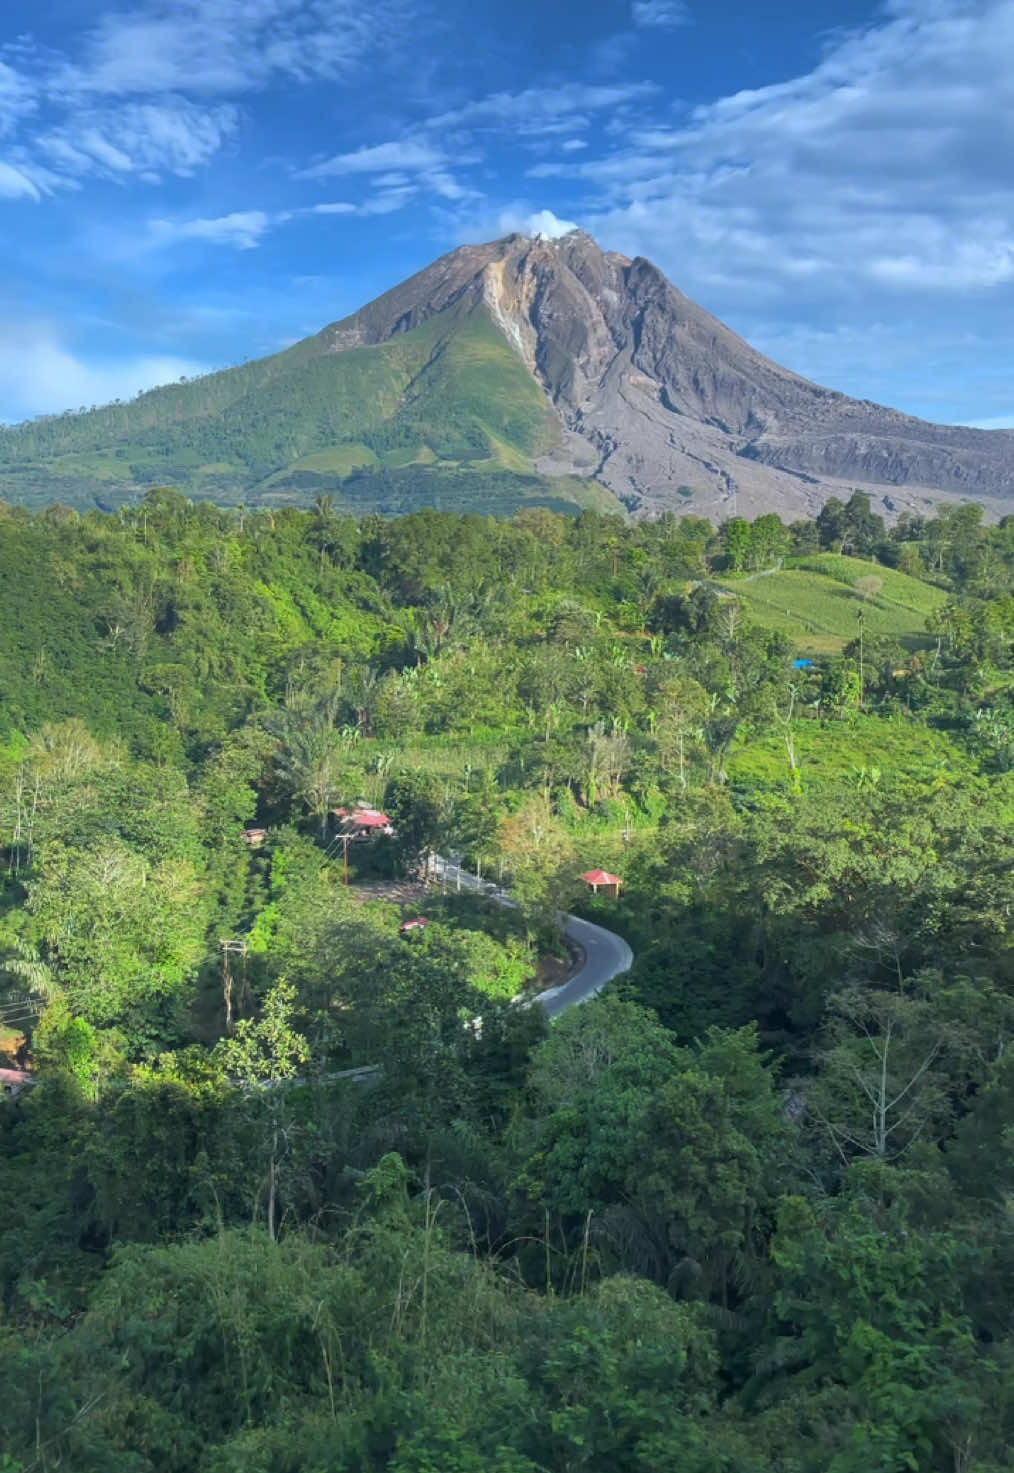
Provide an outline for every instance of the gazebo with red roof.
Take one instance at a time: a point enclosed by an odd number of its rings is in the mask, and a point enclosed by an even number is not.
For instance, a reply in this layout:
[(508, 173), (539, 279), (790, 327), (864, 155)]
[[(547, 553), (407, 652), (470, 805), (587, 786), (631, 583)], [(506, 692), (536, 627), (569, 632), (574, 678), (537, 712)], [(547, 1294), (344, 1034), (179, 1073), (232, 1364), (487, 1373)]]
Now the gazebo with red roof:
[(622, 879), (600, 868), (591, 870), (578, 877), (587, 884), (596, 895), (601, 887), (617, 897), (622, 883)]

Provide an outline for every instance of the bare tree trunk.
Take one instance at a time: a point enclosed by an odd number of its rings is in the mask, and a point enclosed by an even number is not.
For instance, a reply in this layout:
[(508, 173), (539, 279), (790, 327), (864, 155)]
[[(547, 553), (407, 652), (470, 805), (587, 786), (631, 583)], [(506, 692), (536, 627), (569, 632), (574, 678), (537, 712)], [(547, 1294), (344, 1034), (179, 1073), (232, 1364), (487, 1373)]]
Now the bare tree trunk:
[(276, 1159), (278, 1134), (277, 1127), (273, 1133), (272, 1144), (272, 1151), (269, 1170), (269, 1189), (267, 1215), (267, 1226), (270, 1239), (274, 1242), (276, 1238)]

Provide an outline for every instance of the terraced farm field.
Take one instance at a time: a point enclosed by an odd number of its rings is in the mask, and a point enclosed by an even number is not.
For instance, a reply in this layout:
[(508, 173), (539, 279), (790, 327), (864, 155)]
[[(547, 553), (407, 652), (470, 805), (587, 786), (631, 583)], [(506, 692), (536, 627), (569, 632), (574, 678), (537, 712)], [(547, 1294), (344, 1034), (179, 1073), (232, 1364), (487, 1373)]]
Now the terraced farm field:
[(781, 570), (742, 577), (728, 576), (715, 581), (715, 586), (736, 596), (750, 616), (764, 627), (785, 631), (803, 654), (834, 654), (857, 636), (857, 614), (863, 610), (867, 632), (896, 636), (905, 647), (916, 648), (929, 642), (925, 624), (930, 614), (946, 602), (945, 591), (899, 572), (865, 560), (828, 553), (790, 560)]

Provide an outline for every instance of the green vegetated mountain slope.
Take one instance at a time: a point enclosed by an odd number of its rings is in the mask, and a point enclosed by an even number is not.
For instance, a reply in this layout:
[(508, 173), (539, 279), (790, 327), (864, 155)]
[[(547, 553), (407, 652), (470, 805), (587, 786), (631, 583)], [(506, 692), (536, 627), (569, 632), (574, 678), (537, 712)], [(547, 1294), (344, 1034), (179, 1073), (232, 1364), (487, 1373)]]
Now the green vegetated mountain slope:
[(789, 560), (786, 566), (741, 577), (726, 577), (717, 585), (725, 592), (733, 595), (758, 625), (787, 635), (801, 654), (834, 654), (855, 638), (860, 614), (869, 633), (890, 636), (913, 648), (927, 642), (926, 619), (946, 603), (946, 593), (934, 585), (863, 559), (826, 553)]
[(351, 510), (397, 512), (424, 505), (504, 514), (531, 500), (563, 510), (586, 506), (616, 509), (613, 498), (595, 482), (536, 476), (532, 457), (552, 447), (558, 430), (542, 390), (481, 307), (466, 311), (449, 310), (386, 343), (333, 352), (324, 333), (268, 358), (201, 378), (152, 390), (129, 402), (31, 422), (0, 432), (0, 495), (34, 506), (57, 500), (73, 505), (118, 506), (152, 484), (169, 484), (223, 504), (305, 504), (319, 494), (330, 494)]

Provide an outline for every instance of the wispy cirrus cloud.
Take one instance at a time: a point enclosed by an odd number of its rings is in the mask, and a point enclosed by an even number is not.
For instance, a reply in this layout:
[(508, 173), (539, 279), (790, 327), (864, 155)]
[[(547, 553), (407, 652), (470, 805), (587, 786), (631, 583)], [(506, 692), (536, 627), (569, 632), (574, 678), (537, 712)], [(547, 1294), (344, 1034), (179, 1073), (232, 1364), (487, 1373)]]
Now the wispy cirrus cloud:
[(639, 82), (605, 84), (576, 82), (553, 86), (533, 86), (516, 92), (504, 91), (487, 94), (430, 116), (404, 135), (318, 159), (296, 172), (297, 179), (314, 180), (338, 177), (369, 178), (374, 193), (360, 207), (363, 214), (390, 213), (420, 199), (447, 205), (456, 221), (461, 221), (460, 207), (471, 208), (483, 200), (489, 153), (506, 141), (539, 144), (561, 137), (560, 150), (567, 155), (584, 150), (588, 141), (577, 134), (596, 117), (651, 97), (658, 91), (653, 85)]
[(194, 241), (246, 250), (255, 248), (270, 228), (286, 219), (287, 215), (273, 215), (261, 210), (236, 211), (221, 217), (183, 220), (154, 219), (148, 222), (149, 244), (156, 247), (165, 247), (181, 242)]
[(345, 175), (380, 173), (388, 171), (424, 170), (443, 166), (447, 161), (443, 150), (418, 138), (408, 138), (403, 140), (386, 142), (334, 155), (300, 171), (298, 177), (311, 179)]
[(285, 210), (271, 211), (256, 209), (234, 211), (219, 217), (175, 218), (149, 218), (143, 241), (131, 240), (128, 248), (134, 252), (143, 246), (151, 250), (164, 250), (181, 244), (196, 243), (248, 252), (259, 246), (268, 234), (292, 222), (317, 217), (367, 217), (391, 213), (401, 205), (402, 188), (378, 189), (358, 203), (347, 201), (327, 201)]
[(28, 78), (8, 64), (0, 61), (0, 138), (13, 132), (18, 123), (35, 111), (37, 106), (36, 89)]
[(692, 23), (692, 17), (688, 6), (681, 0), (633, 0), (631, 8), (631, 20), (636, 29), (673, 29)]
[(341, 77), (390, 45), (403, 31), (411, 12), (405, 0), (376, 0), (367, 8), (348, 0), (176, 0), (171, 6), (152, 0), (129, 11), (109, 11), (99, 16), (84, 38), (79, 58), (59, 72), (54, 80), (69, 93), (120, 95), (182, 91), (190, 94), (218, 96), (257, 91), (279, 76), (301, 81)]
[(678, 116), (638, 119), (616, 147), (591, 157), (546, 159), (529, 170), (530, 177), (558, 179), (582, 189), (588, 225), (624, 251), (649, 253), (694, 281), (777, 289), (778, 281), (862, 279), (886, 290), (950, 292), (989, 287), (1014, 279), (1014, 78), (1008, 59), (1014, 52), (1014, 0), (894, 0), (877, 24), (837, 39), (810, 73), (765, 87), (732, 94)]
[(341, 79), (354, 67), (381, 62), (399, 43), (417, 0), (378, 0), (367, 10), (349, 0), (144, 0), (130, 9), (101, 11), (87, 27), (67, 37), (63, 54), (23, 41), (7, 47), (0, 65), (0, 139), (12, 139), (16, 152), (7, 156), (2, 190), (5, 197), (34, 199), (93, 177), (157, 180), (164, 174), (185, 177), (207, 164), (237, 132), (244, 117), (235, 101), (284, 80), (297, 83)]
[(43, 184), (26, 169), (4, 160), (0, 160), (0, 199), (14, 200), (23, 199), (38, 201), (44, 192)]
[(518, 91), (501, 91), (479, 97), (454, 109), (440, 113), (428, 120), (426, 128), (432, 134), (462, 134), (471, 140), (486, 133), (502, 133), (509, 130), (516, 136), (527, 137), (575, 133), (593, 117), (657, 95), (659, 90), (656, 84), (636, 80), (611, 83), (571, 81), (551, 86), (531, 86)]
[(377, 215), (392, 213), (419, 197), (436, 198), (456, 203), (479, 197), (479, 191), (459, 178), (457, 170), (480, 161), (480, 155), (466, 152), (453, 157), (439, 142), (417, 135), (363, 147), (323, 159), (297, 172), (296, 178), (312, 180), (336, 177), (369, 177), (373, 190), (358, 208), (360, 213)]
[(239, 109), (228, 103), (210, 107), (197, 106), (178, 96), (154, 102), (129, 102), (117, 108), (82, 109), (73, 113), (62, 124), (36, 137), (36, 148), (50, 167), (78, 180), (94, 174), (113, 178), (134, 174), (189, 176), (212, 159), (240, 125)]

